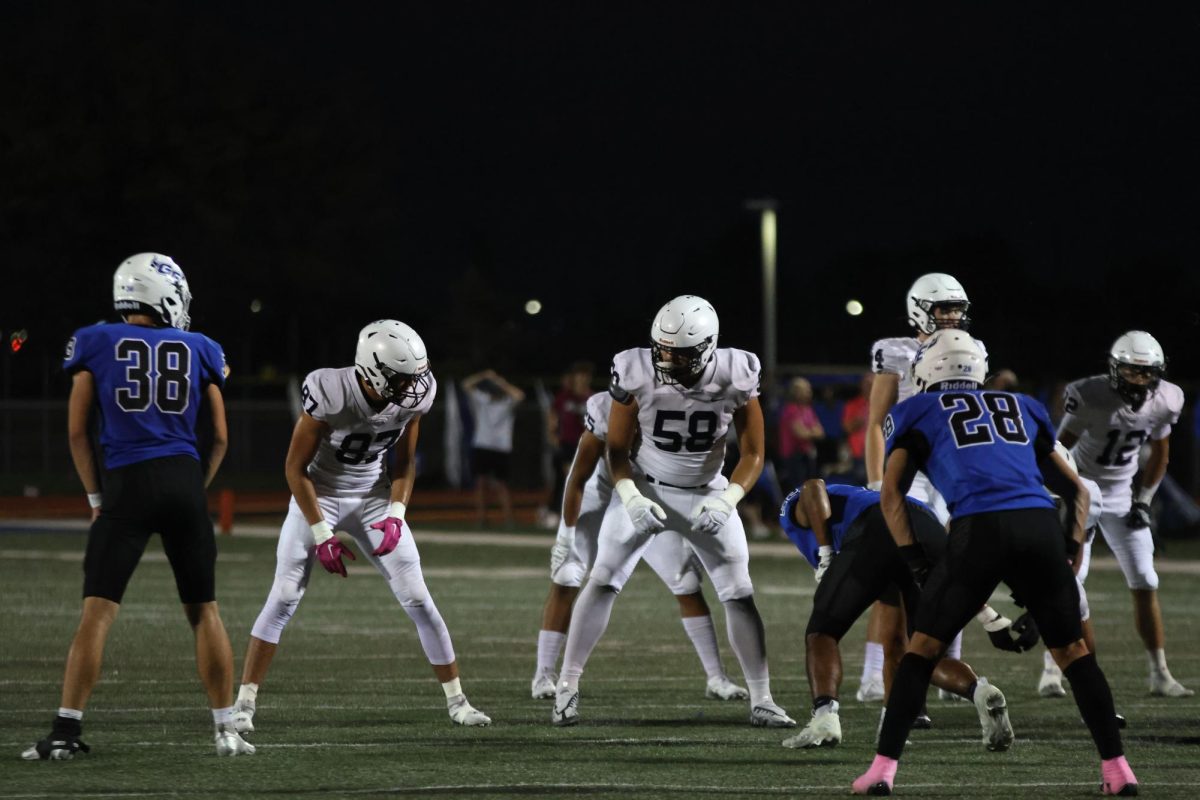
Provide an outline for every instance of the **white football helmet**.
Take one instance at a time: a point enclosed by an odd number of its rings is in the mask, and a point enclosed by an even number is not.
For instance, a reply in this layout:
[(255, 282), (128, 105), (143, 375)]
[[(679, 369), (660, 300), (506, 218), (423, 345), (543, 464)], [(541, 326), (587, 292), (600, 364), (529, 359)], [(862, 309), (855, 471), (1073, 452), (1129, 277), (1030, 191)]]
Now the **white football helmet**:
[(910, 369), (910, 378), (919, 391), (926, 391), (938, 384), (949, 381), (960, 383), (972, 383), (978, 386), (955, 386), (954, 388), (981, 388), (987, 372), (987, 359), (973, 339), (967, 332), (955, 329), (944, 329), (936, 332), (918, 349)]
[[(1146, 332), (1134, 330), (1124, 334), (1115, 341), (1110, 350), (1109, 361), (1109, 382), (1113, 389), (1136, 411), (1145, 401), (1149, 393), (1156, 391), (1165, 372), (1165, 358), (1162, 347), (1152, 335)], [(1132, 372), (1148, 380), (1141, 383), (1131, 381), (1124, 375)]]
[[(907, 298), (908, 323), (920, 332), (929, 335), (940, 329), (951, 328), (968, 329), (970, 321), (968, 316), (969, 304), (968, 296), (961, 284), (952, 276), (942, 273), (929, 273), (918, 278), (909, 290)], [(934, 315), (934, 306), (961, 310), (962, 315), (957, 321), (945, 320), (938, 322)]]
[(377, 392), (386, 400), (405, 408), (413, 408), (419, 405), (427, 395), (432, 385), (432, 374), (423, 341), (413, 328), (397, 320), (380, 320), (365, 326), (359, 334), (355, 362), (356, 371)]
[(190, 325), (189, 307), (192, 297), (183, 271), (170, 257), (155, 253), (140, 253), (125, 260), (114, 273), (113, 286), (114, 309), (124, 317), (136, 313), (147, 314), (156, 318), (164, 325), (187, 331)]
[(711, 360), (717, 347), (719, 328), (718, 316), (710, 303), (698, 296), (684, 295), (673, 299), (662, 307), (654, 319), (650, 332), (652, 359), (657, 376), (664, 383), (686, 382), (700, 375)]

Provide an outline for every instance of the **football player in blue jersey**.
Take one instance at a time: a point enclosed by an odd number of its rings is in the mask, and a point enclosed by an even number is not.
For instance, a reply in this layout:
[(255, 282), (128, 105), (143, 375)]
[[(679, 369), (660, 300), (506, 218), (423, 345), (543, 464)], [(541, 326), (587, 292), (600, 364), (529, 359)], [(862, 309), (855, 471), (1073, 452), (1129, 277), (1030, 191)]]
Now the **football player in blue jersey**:
[[(67, 344), (64, 367), (73, 377), (68, 409), (68, 434), (72, 458), (94, 513), (84, 561), (83, 613), (67, 657), (60, 707), (49, 735), (22, 753), (25, 760), (66, 760), (90, 749), (81, 739), (82, 713), (100, 675), (104, 646), (126, 588), (152, 532), (160, 532), (186, 618), (194, 631), (198, 669), (212, 708), (218, 756), (253, 754), (255, 749), (239, 736), (232, 725), (232, 650), (214, 597), (216, 546), (205, 493), (226, 452), (227, 434), (221, 389), (226, 373), (222, 349), (214, 340), (188, 330), (191, 295), (183, 272), (170, 257), (146, 252), (123, 261), (114, 274), (114, 307), (125, 321), (80, 328)], [(197, 443), (197, 416), (203, 401), (210, 405), (214, 437), (204, 472)], [(91, 414), (100, 414), (99, 460), (88, 436)]]
[[(881, 504), (889, 529), (922, 592), (914, 634), (895, 677), (874, 760), (869, 769), (851, 784), (855, 794), (889, 795), (910, 724), (919, 709), (935, 667), (949, 640), (979, 609), (1001, 580), (1022, 597), (1053, 657), (1071, 683), (1076, 703), (1100, 753), (1103, 793), (1135, 796), (1138, 783), (1124, 756), (1110, 686), (1082, 638), (1078, 588), (1068, 558), (1077, 555), (1088, 512), (1088, 491), (1054, 448), (1055, 430), (1043, 405), (1026, 395), (982, 389), (987, 360), (967, 333), (947, 329), (932, 336), (915, 355), (911, 375), (920, 393), (897, 405), (883, 422), (889, 456), (883, 482)], [(915, 536), (904, 494), (917, 470), (923, 471), (946, 500), (952, 523), (945, 553), (933, 568)], [(1046, 485), (1058, 493), (1074, 512), (1070, 541), (1076, 545), (1071, 554)]]
[[(813, 478), (789, 494), (780, 511), (780, 523), (788, 536), (816, 571), (817, 587), (805, 635), (807, 673), (813, 700), (812, 720), (798, 734), (783, 741), (784, 747), (809, 748), (840, 744), (839, 698), (842, 670), (839, 642), (852, 625), (877, 599), (897, 609), (903, 632), (905, 615), (910, 621), (916, 608), (918, 590), (890, 534), (880, 507), (880, 493), (855, 486), (830, 485)], [(983, 740), (989, 750), (1006, 750), (1014, 738), (1003, 694), (959, 659), (944, 657), (931, 677), (936, 686), (974, 703), (983, 729)], [(1018, 652), (1031, 648), (1037, 641), (1036, 628), (1010, 621), (986, 605), (977, 615), (996, 648)], [(945, 548), (947, 533), (930, 507), (914, 498), (906, 497), (914, 534), (931, 560), (939, 559)], [(908, 641), (902, 633), (894, 647), (902, 652)]]

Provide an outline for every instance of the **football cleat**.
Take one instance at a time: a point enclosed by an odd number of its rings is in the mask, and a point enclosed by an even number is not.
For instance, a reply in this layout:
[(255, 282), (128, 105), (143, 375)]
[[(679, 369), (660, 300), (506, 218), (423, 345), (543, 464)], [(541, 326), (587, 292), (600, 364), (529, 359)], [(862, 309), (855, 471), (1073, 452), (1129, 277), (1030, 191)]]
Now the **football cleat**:
[(254, 733), (253, 717), (256, 709), (254, 703), (236, 703), (232, 716), (233, 726), (238, 734)]
[(938, 700), (945, 701), (969, 702), (968, 698), (940, 688), (938, 690)]
[(1062, 675), (1061, 671), (1044, 669), (1040, 676), (1037, 688), (1039, 696), (1047, 698), (1065, 697), (1067, 693), (1062, 681)]
[(705, 695), (707, 699), (728, 700), (745, 700), (749, 698), (749, 694), (746, 689), (734, 683), (725, 675), (708, 678)]
[(795, 749), (806, 749), (826, 746), (830, 747), (837, 746), (842, 741), (842, 735), (839, 715), (835, 712), (829, 712), (818, 715), (814, 715), (808, 724), (796, 735), (784, 740), (782, 746)]
[(553, 699), (556, 694), (557, 675), (552, 672), (539, 672), (534, 677), (531, 684), (531, 695), (533, 699)]
[(860, 686), (856, 693), (856, 699), (860, 702), (866, 703), (873, 702), (881, 702), (884, 698), (884, 689), (883, 680), (881, 675), (872, 675), (865, 681)]
[(492, 721), (486, 714), (474, 708), (463, 694), (459, 694), (448, 702), (448, 712), (451, 719), (455, 724), (467, 727), (485, 727), (490, 725)]
[(1008, 715), (1005, 697), (998, 688), (989, 684), (986, 678), (980, 678), (974, 696), (974, 701), (979, 717), (983, 734), (983, 741), (989, 751), (1007, 751), (1014, 741), (1014, 735)]
[(552, 724), (562, 727), (578, 724), (579, 720), (578, 706), (579, 702), (579, 690), (562, 687), (556, 691), (554, 707), (552, 711)]
[(1101, 787), (1103, 795), (1130, 796), (1138, 796), (1138, 782), (1124, 756), (1102, 761), (1102, 783)]
[(91, 749), (78, 736), (64, 735), (53, 733), (22, 752), (21, 758), (25, 760), (72, 760), (77, 753), (88, 753)]
[(1194, 690), (1186, 688), (1180, 683), (1167, 671), (1153, 670), (1149, 677), (1149, 691), (1151, 695), (1172, 698), (1179, 698), (1190, 697), (1195, 694)]
[(252, 755), (256, 753), (256, 748), (244, 740), (235, 729), (222, 725), (217, 725), (214, 736), (216, 754), (220, 757), (246, 755)]
[(927, 730), (933, 728), (933, 722), (926, 709), (922, 709), (914, 718), (911, 728), (919, 730)]
[(877, 754), (868, 770), (852, 783), (852, 792), (858, 795), (881, 796), (890, 796), (898, 764), (896, 760)]
[(788, 716), (785, 710), (773, 702), (768, 700), (753, 707), (750, 718), (752, 726), (774, 728), (793, 728), (797, 726), (796, 721)]

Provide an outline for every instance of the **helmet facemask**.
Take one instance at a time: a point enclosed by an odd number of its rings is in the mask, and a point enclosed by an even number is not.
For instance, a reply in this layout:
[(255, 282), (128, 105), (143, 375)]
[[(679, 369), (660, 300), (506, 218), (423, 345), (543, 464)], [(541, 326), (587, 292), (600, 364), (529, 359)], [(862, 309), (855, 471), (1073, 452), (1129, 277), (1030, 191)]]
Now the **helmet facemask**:
[(428, 367), (415, 374), (396, 371), (382, 363), (375, 353), (375, 369), (382, 377), (382, 382), (374, 386), (383, 398), (389, 402), (407, 409), (416, 408), (425, 399), (432, 385), (432, 371)]
[[(1134, 411), (1139, 410), (1149, 396), (1158, 389), (1165, 372), (1163, 365), (1145, 365), (1133, 364), (1110, 357), (1109, 362), (1109, 384)], [(1135, 382), (1131, 377), (1144, 377), (1150, 379), (1144, 383)]]
[(656, 375), (663, 384), (689, 384), (702, 373), (707, 365), (716, 346), (716, 334), (696, 345), (688, 347), (673, 347), (655, 342), (651, 342), (651, 355)]
[[(932, 334), (939, 330), (952, 329), (969, 330), (971, 320), (968, 314), (970, 302), (966, 300), (946, 301), (934, 301), (914, 298), (915, 304), (927, 316), (924, 324), (918, 326), (923, 333)], [(962, 312), (958, 319), (950, 318), (938, 318), (935, 312), (939, 310), (946, 312), (957, 310)]]

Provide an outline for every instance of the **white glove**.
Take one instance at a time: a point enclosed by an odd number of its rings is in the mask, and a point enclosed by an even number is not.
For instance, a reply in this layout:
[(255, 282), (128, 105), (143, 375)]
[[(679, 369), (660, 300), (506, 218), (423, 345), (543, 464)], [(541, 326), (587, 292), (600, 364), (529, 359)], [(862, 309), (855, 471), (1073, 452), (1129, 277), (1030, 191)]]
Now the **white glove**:
[(636, 533), (640, 534), (653, 533), (663, 530), (665, 526), (666, 514), (660, 505), (642, 495), (632, 480), (627, 478), (616, 482), (615, 488), (623, 503), (633, 524)]
[(882, 483), (882, 479), (877, 481), (871, 481), (867, 483), (865, 488), (869, 490), (878, 492), (881, 491)]
[(556, 541), (551, 550), (550, 567), (551, 577), (555, 574), (570, 555), (575, 536), (575, 526), (568, 526), (560, 519)]
[(827, 571), (833, 560), (834, 552), (831, 546), (825, 545), (818, 548), (819, 563), (815, 573), (815, 580), (818, 585)]
[(744, 490), (739, 484), (730, 484), (721, 495), (705, 499), (691, 517), (692, 529), (697, 532), (712, 534), (718, 533), (733, 512), (737, 504), (746, 495)]

